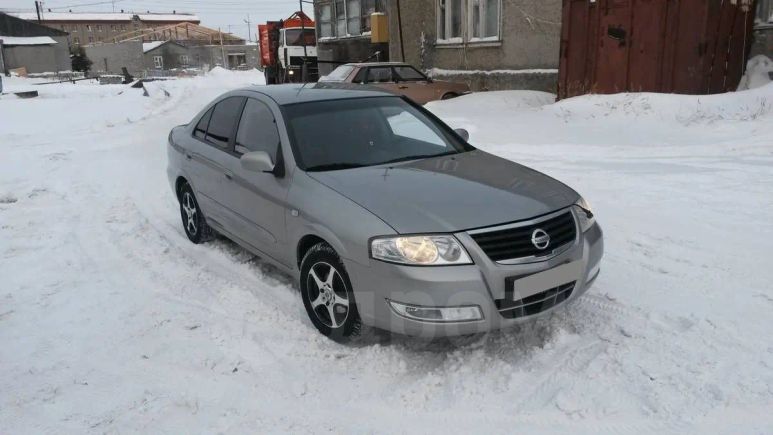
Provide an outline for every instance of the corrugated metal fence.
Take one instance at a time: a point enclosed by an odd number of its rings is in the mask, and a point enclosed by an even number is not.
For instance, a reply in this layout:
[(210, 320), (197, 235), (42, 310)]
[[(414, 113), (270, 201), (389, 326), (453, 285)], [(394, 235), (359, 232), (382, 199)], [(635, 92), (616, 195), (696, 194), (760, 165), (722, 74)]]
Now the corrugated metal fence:
[(717, 93), (735, 89), (741, 78), (750, 42), (754, 16), (754, 0), (564, 0), (558, 96), (562, 98), (588, 93), (638, 92), (642, 91), (696, 94)]

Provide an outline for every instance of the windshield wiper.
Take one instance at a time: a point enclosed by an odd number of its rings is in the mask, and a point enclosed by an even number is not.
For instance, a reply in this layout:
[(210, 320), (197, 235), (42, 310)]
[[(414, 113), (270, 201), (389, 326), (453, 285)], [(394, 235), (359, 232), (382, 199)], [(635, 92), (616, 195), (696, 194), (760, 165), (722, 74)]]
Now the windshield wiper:
[(379, 163), (379, 165), (386, 164), (395, 163), (405, 161), (423, 159), (427, 158), (440, 157), (450, 155), (458, 154), (457, 150), (456, 151), (448, 152), (444, 153), (436, 154), (421, 155), (407, 156), (394, 159)]
[(330, 164), (326, 164), (309, 167), (305, 169), (308, 172), (328, 171), (337, 170), (356, 168), (365, 166), (364, 164), (350, 163), (332, 163)]

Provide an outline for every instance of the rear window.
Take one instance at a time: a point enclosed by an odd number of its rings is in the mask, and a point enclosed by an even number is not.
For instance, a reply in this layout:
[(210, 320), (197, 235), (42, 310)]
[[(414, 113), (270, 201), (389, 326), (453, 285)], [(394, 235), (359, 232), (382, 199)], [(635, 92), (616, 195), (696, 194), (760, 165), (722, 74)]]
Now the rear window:
[(354, 69), (354, 67), (349, 65), (341, 65), (334, 70), (326, 76), (320, 81), (340, 82), (344, 81)]
[(208, 126), (214, 108), (209, 109), (201, 118), (197, 124), (194, 130), (194, 136), (202, 140), (205, 139)]
[(407, 81), (422, 81), (426, 79), (424, 75), (411, 66), (395, 66), (394, 71), (398, 80)]
[(231, 140), (238, 117), (239, 118), (245, 98), (243, 97), (230, 97), (220, 102), (215, 106), (210, 119), (207, 131), (206, 141), (222, 148), (227, 148)]

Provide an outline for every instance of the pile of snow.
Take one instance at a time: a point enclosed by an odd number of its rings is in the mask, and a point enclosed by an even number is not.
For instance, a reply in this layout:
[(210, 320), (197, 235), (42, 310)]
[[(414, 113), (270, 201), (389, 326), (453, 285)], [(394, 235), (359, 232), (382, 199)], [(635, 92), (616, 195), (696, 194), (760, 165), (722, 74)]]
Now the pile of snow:
[[(351, 346), (341, 346), (320, 336), (309, 322), (292, 280), (223, 238), (200, 246), (189, 243), (181, 228), (179, 211), (166, 177), (166, 135), (220, 93), (263, 79), (258, 74), (216, 71), (202, 77), (149, 83), (150, 97), (141, 97), (142, 90), (82, 83), (40, 86), (40, 99), (0, 99), (0, 429), (8, 433), (320, 433), (512, 433), (514, 428), (523, 433), (766, 433), (773, 425), (773, 315), (773, 271), (770, 260), (773, 249), (773, 121), (770, 86), (726, 95), (699, 97), (646, 94), (580, 97), (553, 104), (551, 95), (527, 92), (482, 93), (427, 105), (454, 126), (468, 127), (475, 146), (548, 173), (573, 186), (589, 200), (605, 233), (606, 253), (599, 278), (589, 293), (551, 318), (517, 329), (477, 337), (430, 342), (370, 333)], [(30, 82), (13, 78), (11, 87), (26, 87)]]
[(746, 90), (761, 87), (773, 82), (773, 60), (764, 55), (758, 55), (748, 60), (746, 72), (739, 83), (738, 90)]

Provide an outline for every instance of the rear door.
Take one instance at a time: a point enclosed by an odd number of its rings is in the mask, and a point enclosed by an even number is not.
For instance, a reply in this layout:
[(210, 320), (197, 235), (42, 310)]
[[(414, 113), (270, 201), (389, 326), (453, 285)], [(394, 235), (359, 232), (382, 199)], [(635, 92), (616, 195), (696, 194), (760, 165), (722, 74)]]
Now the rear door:
[[(227, 162), (225, 167), (233, 175), (228, 181), (225, 194), (226, 204), (233, 216), (233, 231), (234, 235), (281, 263), (289, 264), (287, 259), (282, 257), (285, 251), (280, 248), (286, 240), (285, 222), (286, 199), (289, 186), (289, 177), (284, 176), (280, 139), (274, 113), (269, 105), (271, 102), (260, 97), (255, 98), (249, 97), (247, 100), (238, 122), (235, 136), (233, 154)], [(264, 151), (268, 153), (278, 169), (273, 173), (252, 172), (242, 168), (239, 158), (244, 154), (253, 151)]]
[(234, 158), (231, 149), (231, 143), (235, 129), (236, 121), (245, 101), (245, 97), (228, 97), (215, 104), (199, 121), (194, 130), (190, 148), (186, 152), (194, 189), (205, 214), (210, 221), (214, 221), (214, 226), (229, 229), (231, 219), (225, 205), (226, 199), (223, 194), (230, 172), (227, 168), (230, 160)]

